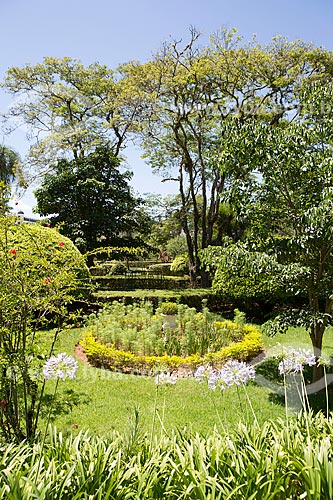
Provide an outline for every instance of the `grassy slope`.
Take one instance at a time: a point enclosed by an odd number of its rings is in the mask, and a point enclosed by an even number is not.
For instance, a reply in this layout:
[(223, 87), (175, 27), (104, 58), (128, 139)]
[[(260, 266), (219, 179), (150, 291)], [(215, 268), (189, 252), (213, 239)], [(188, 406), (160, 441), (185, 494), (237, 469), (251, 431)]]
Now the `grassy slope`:
[[(139, 412), (142, 431), (151, 432), (156, 396), (156, 386), (153, 377), (143, 377), (109, 372), (90, 367), (79, 361), (78, 377), (72, 381), (60, 382), (59, 403), (55, 407), (55, 423), (59, 429), (65, 432), (75, 432), (89, 428), (100, 435), (106, 435), (113, 429), (120, 431), (128, 429), (134, 416), (136, 408)], [(214, 426), (232, 428), (241, 420), (254, 420), (244, 392), (240, 388), (239, 395), (234, 387), (222, 393), (218, 391), (208, 391), (206, 386), (198, 384), (194, 379), (180, 379), (175, 386), (158, 390), (156, 407), (161, 418), (164, 410), (164, 422), (166, 429), (175, 428), (186, 428), (203, 434), (212, 433)], [(284, 415), (284, 406), (281, 400), (267, 388), (250, 383), (247, 391), (259, 422)], [(265, 343), (268, 349), (277, 344), (290, 345), (294, 347), (309, 346), (310, 342), (306, 333), (300, 329), (291, 329), (286, 336), (280, 335), (274, 338), (265, 338)], [(80, 339), (83, 330), (78, 329), (62, 332), (57, 345), (57, 351), (72, 353), (75, 345)], [(324, 349), (332, 355), (333, 349), (329, 347), (331, 332), (327, 332), (324, 344)], [(155, 432), (159, 433), (162, 427), (157, 416), (155, 422)], [(51, 380), (47, 384), (47, 393), (52, 394), (54, 385)], [(73, 424), (78, 424), (78, 429), (73, 431)]]

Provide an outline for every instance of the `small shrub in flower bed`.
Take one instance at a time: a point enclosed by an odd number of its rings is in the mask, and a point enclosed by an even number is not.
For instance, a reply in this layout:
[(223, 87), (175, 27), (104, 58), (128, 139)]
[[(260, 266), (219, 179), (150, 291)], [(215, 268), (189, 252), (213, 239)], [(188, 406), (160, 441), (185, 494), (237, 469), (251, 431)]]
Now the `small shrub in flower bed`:
[(114, 302), (110, 308), (106, 308), (97, 315), (92, 316), (88, 322), (85, 335), (81, 343), (85, 350), (88, 358), (92, 364), (114, 370), (150, 372), (160, 366), (176, 369), (180, 367), (195, 369), (199, 364), (206, 363), (217, 365), (231, 358), (246, 360), (255, 356), (262, 350), (263, 344), (261, 335), (257, 329), (250, 325), (241, 325), (228, 321), (215, 321), (212, 314), (206, 308), (200, 313), (182, 304), (178, 304), (177, 326), (174, 330), (163, 324), (163, 320), (159, 307), (154, 315), (151, 303), (145, 303), (141, 306), (124, 304)]

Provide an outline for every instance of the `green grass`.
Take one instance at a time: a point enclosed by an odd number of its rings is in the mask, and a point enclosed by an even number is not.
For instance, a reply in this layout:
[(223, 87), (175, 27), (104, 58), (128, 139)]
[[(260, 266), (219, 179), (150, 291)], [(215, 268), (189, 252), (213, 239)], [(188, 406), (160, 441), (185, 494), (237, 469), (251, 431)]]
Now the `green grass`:
[[(80, 361), (77, 379), (60, 383), (53, 421), (60, 430), (66, 433), (89, 429), (94, 433), (106, 436), (113, 430), (121, 432), (128, 430), (131, 426), (135, 411), (139, 411), (139, 418), (143, 432), (151, 433), (155, 410), (156, 388), (154, 377), (139, 376), (116, 373), (87, 366)], [(230, 388), (223, 392), (217, 391), (209, 391), (206, 386), (197, 382), (192, 378), (178, 379), (177, 385), (164, 389), (159, 387), (156, 402), (156, 407), (161, 418), (164, 412), (163, 422), (167, 431), (174, 429), (186, 429), (206, 435), (211, 434), (216, 426), (218, 430), (235, 428), (240, 421), (249, 422), (254, 420), (244, 392), (240, 388), (241, 405), (236, 388)], [(247, 392), (259, 422), (284, 416), (285, 410), (282, 399), (265, 387), (250, 383), (247, 387)], [(287, 346), (300, 347), (310, 346), (310, 340), (307, 333), (300, 329), (290, 329), (289, 333), (271, 338), (265, 336), (265, 344), (268, 350), (278, 343)], [(82, 329), (62, 331), (56, 346), (58, 352), (73, 353), (74, 347), (81, 337)], [(332, 331), (327, 331), (324, 346), (331, 354), (333, 349), (328, 345)], [(159, 418), (155, 417), (155, 434), (162, 430)], [(47, 384), (47, 393), (51, 396), (54, 386), (50, 380)], [(265, 370), (273, 370), (268, 362)], [(45, 425), (45, 414), (40, 424)], [(74, 423), (78, 425), (77, 430), (72, 428)]]
[[(287, 334), (278, 334), (272, 337), (265, 335), (264, 336), (265, 345), (268, 351), (273, 349), (280, 345), (286, 348), (290, 347), (297, 348), (311, 349), (312, 347), (311, 340), (309, 334), (303, 329), (305, 328), (289, 328)], [(333, 345), (332, 341), (333, 331), (333, 327), (327, 329), (324, 335), (323, 342), (323, 351), (333, 357)]]
[[(88, 429), (100, 435), (108, 435), (112, 430), (122, 431), (129, 427), (136, 409), (138, 410), (143, 431), (150, 432), (155, 411), (156, 385), (153, 377), (120, 374), (94, 368), (79, 362), (77, 379), (59, 383), (57, 403), (54, 407), (54, 422), (58, 428), (64, 432), (73, 432), (73, 424), (78, 424), (78, 430)], [(211, 433), (216, 425), (222, 431), (222, 425), (232, 429), (240, 420), (249, 421), (253, 420), (245, 394), (240, 390), (242, 408), (235, 388), (231, 388), (223, 393), (211, 391), (191, 378), (178, 379), (176, 386), (158, 389), (156, 406), (161, 417), (164, 411), (163, 421), (166, 429), (184, 428), (204, 434)], [(262, 421), (283, 415), (283, 407), (272, 400), (269, 390), (251, 383), (247, 390), (258, 419)], [(81, 336), (81, 329), (65, 331), (61, 334), (57, 343), (57, 351), (71, 353)], [(47, 392), (50, 396), (53, 392), (54, 383), (50, 380), (47, 384)], [(160, 432), (161, 426), (157, 416), (155, 431)]]

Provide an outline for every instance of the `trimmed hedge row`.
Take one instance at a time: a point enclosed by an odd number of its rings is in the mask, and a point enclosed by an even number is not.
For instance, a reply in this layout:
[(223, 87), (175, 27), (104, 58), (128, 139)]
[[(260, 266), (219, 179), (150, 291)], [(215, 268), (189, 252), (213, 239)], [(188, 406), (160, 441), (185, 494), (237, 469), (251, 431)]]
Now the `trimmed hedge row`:
[(124, 290), (147, 289), (174, 289), (185, 288), (189, 285), (189, 281), (190, 280), (178, 277), (149, 277), (107, 276), (94, 276), (94, 282), (103, 290)]
[(267, 320), (270, 316), (273, 309), (273, 304), (267, 303), (259, 303), (235, 301), (233, 302), (207, 288), (187, 288), (175, 290), (163, 290), (159, 289), (151, 290), (130, 290), (126, 291), (116, 290), (112, 291), (106, 290), (95, 291), (92, 295), (93, 300), (100, 304), (106, 304), (115, 301), (123, 302), (127, 305), (140, 302), (144, 300), (150, 301), (156, 309), (160, 301), (175, 301), (196, 309), (199, 313), (202, 309), (203, 301), (206, 301), (206, 305), (210, 311), (221, 314), (227, 318), (233, 318), (235, 309), (237, 308), (244, 312), (249, 321), (254, 322), (261, 322)]
[(222, 311), (229, 317), (233, 317), (233, 305), (225, 301), (221, 296), (216, 294), (209, 289), (197, 289), (187, 288), (189, 289), (169, 290), (156, 290), (108, 291), (98, 291), (93, 294), (93, 299), (97, 302), (105, 304), (115, 301), (123, 302), (126, 305), (147, 301), (151, 302), (156, 310), (161, 301), (173, 301), (181, 303), (200, 311), (202, 310), (203, 300), (205, 300), (207, 306), (211, 311), (218, 312)]
[(118, 350), (111, 346), (106, 345), (100, 342), (95, 338), (92, 330), (88, 330), (80, 343), (84, 349), (90, 363), (97, 367), (117, 371), (145, 374), (151, 374), (160, 367), (164, 369), (174, 370), (179, 368), (183, 368), (189, 371), (193, 371), (200, 365), (209, 363), (214, 366), (220, 365), (229, 359), (248, 360), (259, 354), (263, 349), (263, 340), (261, 334), (254, 326), (248, 325), (244, 325), (243, 329), (244, 333), (244, 337), (242, 341), (234, 343), (214, 353), (210, 352), (204, 356), (194, 355), (186, 357), (162, 355), (164, 356), (151, 356), (137, 355), (127, 351)]

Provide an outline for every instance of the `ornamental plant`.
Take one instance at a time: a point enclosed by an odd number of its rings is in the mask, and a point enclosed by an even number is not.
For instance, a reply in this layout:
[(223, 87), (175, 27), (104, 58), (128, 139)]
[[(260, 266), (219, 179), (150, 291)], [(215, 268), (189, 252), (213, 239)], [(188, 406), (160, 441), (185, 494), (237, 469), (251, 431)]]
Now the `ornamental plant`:
[(86, 334), (91, 334), (96, 339), (113, 351), (126, 353), (125, 358), (129, 359), (130, 355), (157, 357), (170, 356), (183, 358), (191, 356), (202, 356), (209, 355), (212, 362), (216, 362), (213, 355), (235, 342), (243, 340), (247, 334), (259, 334), (257, 329), (249, 325), (242, 326), (229, 321), (215, 321), (215, 316), (204, 306), (201, 313), (197, 313), (195, 309), (182, 304), (171, 304), (179, 308), (176, 320), (176, 329), (164, 324), (160, 306), (154, 315), (152, 303), (145, 302), (140, 305), (136, 304), (127, 305), (114, 301), (110, 306), (106, 307), (96, 315), (91, 315), (87, 322)]
[[(77, 297), (81, 296), (89, 277), (89, 273), (82, 256), (69, 239), (62, 236), (56, 230), (32, 224), (17, 225), (15, 217), (0, 217), (0, 350), (0, 400), (4, 402), (0, 409), (0, 433), (7, 440), (33, 439), (37, 431), (38, 420), (43, 400), (45, 382), (42, 376), (42, 365), (46, 359), (52, 355), (59, 330), (68, 316), (67, 305)], [(50, 352), (44, 352), (41, 347), (41, 328), (45, 326), (47, 318), (51, 318), (55, 326)]]
[(58, 388), (59, 380), (74, 379), (76, 375), (78, 368), (78, 364), (73, 357), (68, 355), (65, 353), (59, 353), (57, 356), (53, 355), (47, 360), (43, 368), (44, 381), (51, 380), (56, 380), (53, 396), (51, 403), (49, 406), (48, 416), (42, 441), (41, 448), (41, 455), (38, 464), (36, 476), (37, 480), (39, 479), (39, 474), (42, 457), (42, 454), (44, 446), (51, 415), (53, 404), (55, 400)]
[(170, 315), (176, 315), (178, 312), (178, 306), (176, 303), (169, 301), (171, 302), (162, 302), (159, 307), (161, 314)]
[(255, 379), (255, 370), (253, 366), (243, 361), (241, 361), (230, 359), (219, 369), (215, 369), (207, 364), (207, 366), (201, 365), (194, 374), (195, 379), (201, 383), (207, 381), (208, 390), (216, 390), (217, 388), (223, 391), (233, 386), (236, 386), (241, 411), (243, 412), (243, 406), (239, 391), (239, 387), (242, 387), (256, 424), (258, 423), (250, 400), (246, 390), (246, 384), (251, 380)]

